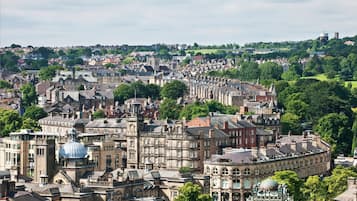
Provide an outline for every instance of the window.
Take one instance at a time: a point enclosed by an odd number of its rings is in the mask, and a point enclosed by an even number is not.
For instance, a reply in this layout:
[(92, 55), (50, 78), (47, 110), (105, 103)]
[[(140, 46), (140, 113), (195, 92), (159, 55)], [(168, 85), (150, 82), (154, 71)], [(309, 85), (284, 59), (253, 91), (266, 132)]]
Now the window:
[(129, 155), (129, 159), (135, 159), (135, 153), (134, 152), (130, 152)]
[(222, 175), (228, 175), (228, 169), (227, 168), (223, 168), (222, 171)]
[(250, 175), (250, 170), (251, 169), (248, 168), (244, 169), (244, 175)]
[(234, 170), (232, 171), (234, 176), (240, 175), (240, 170), (238, 168), (234, 168), (236, 169), (232, 169)]
[(111, 167), (112, 159), (111, 160), (111, 155), (106, 155), (106, 166), (107, 168)]
[(238, 177), (234, 177), (233, 180), (233, 189), (240, 189), (241, 188), (240, 183), (240, 178)]
[(218, 192), (212, 192), (212, 197), (213, 201), (218, 201)]
[(250, 189), (251, 185), (251, 183), (249, 179), (244, 179), (244, 188), (246, 189)]
[(207, 165), (206, 170), (206, 174), (210, 174), (210, 169)]
[(221, 185), (223, 189), (225, 189), (229, 188), (228, 184), (229, 184), (228, 180), (222, 180), (222, 184)]
[(218, 169), (216, 168), (213, 169), (213, 174), (218, 174)]

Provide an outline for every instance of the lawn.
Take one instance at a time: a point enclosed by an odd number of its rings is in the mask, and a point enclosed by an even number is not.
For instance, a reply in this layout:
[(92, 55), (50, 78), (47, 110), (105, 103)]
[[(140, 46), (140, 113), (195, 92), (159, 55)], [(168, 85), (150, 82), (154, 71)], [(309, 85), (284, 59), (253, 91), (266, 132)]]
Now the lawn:
[[(318, 75), (306, 77), (302, 77), (302, 79), (316, 79), (322, 81), (334, 80), (338, 81), (338, 78), (328, 79), (326, 75), (324, 74), (318, 74)], [(348, 84), (349, 83), (353, 84), (352, 85), (352, 88), (357, 88), (357, 81), (345, 81), (344, 84), (347, 88)]]
[(319, 75), (304, 77), (300, 77), (303, 79), (316, 79), (322, 81), (326, 81), (331, 79), (328, 79), (326, 75), (324, 74), (317, 74)]
[(219, 50), (221, 49), (198, 49), (196, 50), (186, 50), (186, 53), (190, 52), (194, 52), (194, 54), (198, 53), (199, 52), (202, 54), (208, 54), (215, 53)]

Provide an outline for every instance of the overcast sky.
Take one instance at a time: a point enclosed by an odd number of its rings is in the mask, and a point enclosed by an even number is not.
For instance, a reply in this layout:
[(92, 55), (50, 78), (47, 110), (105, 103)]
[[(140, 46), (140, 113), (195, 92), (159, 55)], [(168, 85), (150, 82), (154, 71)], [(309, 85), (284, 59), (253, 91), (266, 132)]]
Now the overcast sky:
[(32, 0), (0, 0), (0, 46), (7, 46), (13, 43), (23, 45), (46, 46), (62, 46), (103, 44), (108, 45), (133, 44), (150, 44), (159, 43), (178, 44), (185, 43), (214, 44), (237, 43), (241, 45), (248, 42), (269, 41), (279, 41), (302, 40), (315, 38), (322, 32), (327, 32), (331, 37), (337, 30), (341, 37), (357, 35), (357, 0)]

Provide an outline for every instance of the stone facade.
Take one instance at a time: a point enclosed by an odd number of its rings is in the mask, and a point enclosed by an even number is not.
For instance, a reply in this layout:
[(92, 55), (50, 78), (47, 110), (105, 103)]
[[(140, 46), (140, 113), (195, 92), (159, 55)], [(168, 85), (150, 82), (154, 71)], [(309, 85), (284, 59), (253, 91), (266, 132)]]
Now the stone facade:
[(296, 171), (299, 177), (304, 178), (313, 175), (318, 175), (325, 174), (330, 170), (331, 162), (330, 147), (317, 136), (311, 135), (307, 136), (286, 136), (281, 138), (274, 144), (269, 144), (265, 147), (250, 149), (227, 149), (223, 155), (213, 155), (210, 160), (205, 161), (205, 169), (204, 174), (210, 176), (210, 194), (218, 201), (242, 201), (249, 196), (254, 185), (266, 178), (273, 175), (275, 171), (290, 170)]

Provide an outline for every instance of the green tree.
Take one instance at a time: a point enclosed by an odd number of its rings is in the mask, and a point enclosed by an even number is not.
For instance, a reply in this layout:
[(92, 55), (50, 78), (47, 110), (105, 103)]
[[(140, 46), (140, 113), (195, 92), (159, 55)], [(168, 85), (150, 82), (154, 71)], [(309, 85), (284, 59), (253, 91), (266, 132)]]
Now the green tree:
[(307, 110), (309, 105), (304, 102), (305, 101), (299, 100), (292, 100), (288, 102), (286, 106), (287, 112), (289, 112), (298, 116), (300, 120), (306, 117)]
[(12, 110), (8, 110), (2, 109), (0, 107), (0, 136), (3, 137), (7, 136), (10, 132), (16, 131), (16, 130), (21, 128), (22, 124), (22, 120), (20, 116), (17, 112)]
[(96, 119), (105, 118), (105, 112), (102, 110), (98, 110), (93, 113), (93, 118)]
[(121, 84), (113, 91), (115, 100), (122, 104), (124, 103), (124, 101), (134, 96), (134, 92), (131, 86), (127, 84)]
[(257, 63), (255, 62), (244, 62), (241, 64), (240, 71), (240, 78), (243, 80), (247, 80), (249, 81), (258, 79), (260, 74), (260, 70)]
[(30, 129), (35, 131), (39, 131), (41, 130), (41, 126), (38, 123), (38, 121), (28, 118), (24, 118), (26, 119), (23, 119), (21, 129)]
[(10, 83), (4, 80), (0, 80), (0, 89), (11, 89), (12, 87)]
[(27, 107), (24, 114), (23, 113), (23, 118), (27, 118), (37, 121), (42, 118), (46, 117), (47, 115), (47, 114), (44, 110), (44, 109), (33, 105), (28, 107)]
[(320, 201), (324, 201), (327, 199), (327, 195), (326, 186), (324, 182), (320, 180), (319, 176), (315, 175), (313, 176), (309, 176), (306, 181), (302, 187), (302, 190), (301, 190), (303, 194), (305, 199), (310, 201), (314, 201), (318, 200)]
[(3, 54), (0, 54), (0, 67), (3, 68), (8, 71), (14, 72), (18, 72), (19, 70), (17, 65), (19, 57), (17, 56), (13, 53), (9, 51), (7, 51)]
[(175, 199), (175, 201), (212, 201), (212, 199), (209, 195), (205, 194), (201, 194), (201, 187), (198, 185), (191, 182), (186, 182), (179, 190), (179, 194)]
[(354, 154), (354, 150), (357, 149), (357, 116), (355, 116), (355, 118), (352, 128), (353, 140), (352, 138), (351, 152), (352, 156)]
[(327, 200), (330, 200), (334, 198), (338, 195), (344, 192), (347, 188), (347, 181), (348, 177), (357, 177), (357, 175), (356, 171), (350, 168), (346, 168), (339, 166), (338, 166), (332, 171), (332, 175), (324, 179), (325, 184), (327, 187), (327, 191), (325, 190), (327, 193), (327, 197), (326, 195)]
[(323, 139), (327, 141), (332, 147), (332, 155), (336, 156), (338, 154), (342, 153), (348, 155), (351, 149), (353, 136), (350, 127), (348, 118), (345, 114), (341, 113), (339, 114), (335, 113), (331, 113), (322, 117), (318, 120), (318, 124), (315, 127), (315, 129)]
[(37, 96), (36, 91), (34, 85), (30, 84), (24, 84), (20, 89), (22, 96), (22, 105), (26, 108), (32, 105), (36, 104), (37, 100)]
[(296, 172), (289, 170), (285, 170), (287, 171), (278, 171), (273, 174), (272, 179), (276, 181), (280, 184), (284, 184), (287, 185), (289, 191), (293, 196), (295, 201), (303, 200), (303, 197), (301, 192), (300, 189), (303, 185), (303, 181), (299, 178)]
[(283, 80), (290, 81), (292, 81), (298, 79), (300, 77), (296, 72), (292, 70), (287, 70), (289, 71), (285, 71), (284, 74), (283, 72), (281, 76)]
[(290, 131), (294, 134), (300, 134), (301, 132), (301, 124), (299, 116), (298, 116), (295, 114), (290, 113), (286, 113), (281, 117), (282, 131), (285, 135), (286, 134)]
[(188, 92), (188, 88), (187, 87), (183, 82), (176, 80), (173, 81), (168, 83), (167, 83), (163, 86), (160, 93), (161, 97), (165, 98), (176, 99), (180, 97), (182, 97)]
[(146, 91), (145, 97), (150, 97), (155, 100), (159, 98), (160, 98), (160, 91), (161, 89), (159, 85), (152, 84), (148, 84), (147, 86), (146, 84), (146, 88), (145, 93)]
[(60, 66), (49, 66), (47, 67), (42, 67), (39, 72), (39, 76), (41, 80), (50, 80), (56, 75), (56, 71), (59, 70), (64, 69)]
[(176, 103), (176, 100), (170, 99), (164, 99), (162, 103), (161, 102), (159, 110), (160, 118), (161, 119), (167, 119), (165, 118), (172, 119), (178, 119), (179, 117), (180, 112), (182, 108), (181, 106)]
[(110, 63), (106, 63), (104, 66), (107, 68), (114, 68), (116, 66), (114, 64)]
[(281, 75), (283, 72), (283, 67), (274, 62), (266, 62), (259, 65), (260, 73), (260, 79), (263, 80), (279, 80), (281, 79)]
[(203, 117), (208, 115), (209, 111), (207, 105), (201, 104), (198, 102), (193, 103), (195, 104), (191, 104), (187, 105), (181, 110), (180, 115), (180, 119), (184, 118), (188, 120), (190, 120), (196, 117)]

